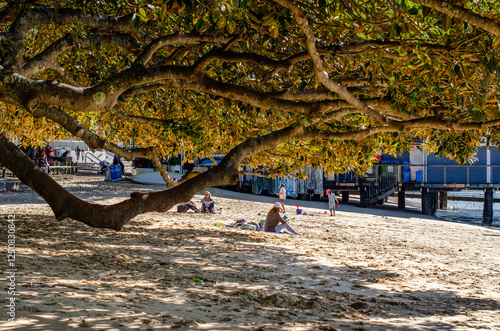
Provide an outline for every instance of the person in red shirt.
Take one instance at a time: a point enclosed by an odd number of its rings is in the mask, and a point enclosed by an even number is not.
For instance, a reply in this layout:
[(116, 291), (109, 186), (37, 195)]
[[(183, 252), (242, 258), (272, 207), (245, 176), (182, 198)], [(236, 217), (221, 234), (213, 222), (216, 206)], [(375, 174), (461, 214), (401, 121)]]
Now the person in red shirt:
[(51, 154), (53, 151), (51, 148), (49, 143), (47, 143), (45, 149), (44, 147), (44, 152), (46, 156), (47, 157), (51, 156)]

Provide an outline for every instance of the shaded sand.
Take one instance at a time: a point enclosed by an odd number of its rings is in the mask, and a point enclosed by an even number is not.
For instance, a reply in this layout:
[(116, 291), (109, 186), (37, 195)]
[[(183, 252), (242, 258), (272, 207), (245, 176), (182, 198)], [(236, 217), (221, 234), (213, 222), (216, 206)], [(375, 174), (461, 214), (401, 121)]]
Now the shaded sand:
[[(324, 214), (328, 203), (287, 200), (287, 213), (294, 228), (305, 235), (301, 237), (209, 226), (211, 222), (230, 223), (241, 217), (254, 222), (264, 218), (276, 198), (243, 194), (217, 189), (210, 190), (224, 212), (220, 215), (169, 212), (145, 214), (135, 218), (120, 232), (91, 228), (70, 220), (56, 221), (45, 203), (30, 189), (0, 193), (0, 245), (2, 249), (2, 268), (6, 271), (7, 215), (16, 214), (17, 320), (13, 323), (6, 322), (7, 282), (3, 276), (0, 330), (63, 330), (75, 328), (93, 330), (370, 330), (458, 330), (481, 329), (500, 330), (500, 231), (493, 229), (443, 221), (416, 213), (381, 209), (363, 209), (342, 204), (335, 219)], [(76, 195), (89, 201), (112, 203), (124, 199), (133, 191), (145, 192), (159, 188), (126, 182), (104, 183), (102, 177), (61, 175), (54, 178)], [(296, 203), (315, 216), (293, 215)], [(195, 282), (192, 278), (203, 279), (203, 283)], [(197, 195), (194, 200), (199, 202), (203, 196)]]

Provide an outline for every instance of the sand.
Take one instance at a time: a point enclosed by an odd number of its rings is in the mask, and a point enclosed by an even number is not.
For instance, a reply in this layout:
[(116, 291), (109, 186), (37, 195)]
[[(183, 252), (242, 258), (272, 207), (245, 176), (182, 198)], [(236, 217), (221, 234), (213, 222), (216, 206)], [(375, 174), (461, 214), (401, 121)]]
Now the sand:
[[(500, 330), (500, 229), (449, 222), (417, 213), (385, 209), (366, 209), (341, 204), (335, 218), (325, 214), (327, 203), (288, 199), (286, 205), (290, 224), (304, 236), (283, 235), (213, 226), (215, 222), (230, 224), (241, 217), (253, 222), (263, 219), (277, 198), (245, 194), (213, 188), (212, 193), (223, 214), (204, 214), (168, 212), (140, 215), (128, 223), (122, 231), (94, 229), (71, 220), (56, 221), (46, 203), (30, 189), (0, 193), (0, 243), (3, 271), (8, 269), (6, 252), (8, 215), (16, 214), (16, 321), (7, 322), (8, 282), (2, 277), (0, 330), (63, 330), (76, 328), (84, 330), (374, 330)], [(103, 182), (103, 177), (58, 175), (53, 177), (76, 195), (88, 201), (114, 203), (126, 198), (134, 191), (148, 192), (162, 188), (126, 182)], [(297, 203), (313, 216), (294, 214)], [(200, 204), (201, 192), (192, 199)]]

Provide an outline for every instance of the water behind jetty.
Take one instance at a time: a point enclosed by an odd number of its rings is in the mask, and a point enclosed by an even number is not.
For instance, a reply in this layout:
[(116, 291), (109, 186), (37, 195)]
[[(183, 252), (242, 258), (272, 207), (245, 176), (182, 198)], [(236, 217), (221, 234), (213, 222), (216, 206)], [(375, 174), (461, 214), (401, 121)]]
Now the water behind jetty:
[[(479, 190), (467, 190), (469, 191), (448, 192), (447, 209), (436, 211), (435, 216), (448, 220), (453, 221), (478, 225), (482, 225), (484, 204), (482, 201), (450, 200), (454, 197), (461, 199), (484, 199), (484, 192)], [(494, 202), (493, 207), (494, 214), (493, 215), (493, 221), (492, 226), (496, 227), (500, 227), (500, 202)], [(407, 198), (406, 203), (412, 206), (419, 207), (421, 206), (421, 199), (417, 198)], [(495, 201), (500, 198), (500, 190), (493, 193)]]

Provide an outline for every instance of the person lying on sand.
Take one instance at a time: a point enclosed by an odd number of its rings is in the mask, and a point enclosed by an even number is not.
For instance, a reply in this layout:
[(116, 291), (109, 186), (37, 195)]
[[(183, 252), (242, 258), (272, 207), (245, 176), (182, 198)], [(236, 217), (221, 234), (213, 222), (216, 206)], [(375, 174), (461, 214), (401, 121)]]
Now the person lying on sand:
[(190, 199), (188, 202), (180, 204), (177, 207), (177, 212), (179, 212), (184, 213), (190, 210), (193, 210), (194, 212), (199, 213), (200, 212), (194, 203)]
[(297, 232), (283, 219), (279, 213), (282, 209), (282, 206), (280, 202), (276, 202), (273, 207), (269, 212), (266, 219), (264, 230), (266, 232), (274, 232), (279, 233), (283, 232), (285, 233), (287, 232), (296, 235), (302, 235)]

